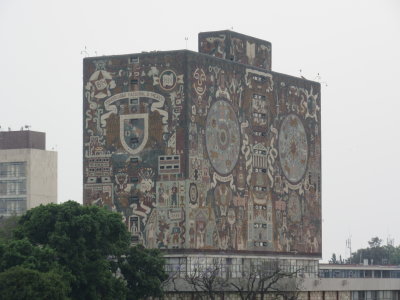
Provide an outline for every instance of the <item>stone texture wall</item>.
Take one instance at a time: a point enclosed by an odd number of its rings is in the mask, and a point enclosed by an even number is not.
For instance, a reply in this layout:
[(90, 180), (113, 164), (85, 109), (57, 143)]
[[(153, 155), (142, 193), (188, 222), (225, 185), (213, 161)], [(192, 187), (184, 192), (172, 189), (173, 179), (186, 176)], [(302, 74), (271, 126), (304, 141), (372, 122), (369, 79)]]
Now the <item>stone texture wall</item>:
[(141, 242), (148, 247), (167, 249), (240, 252), (245, 253), (301, 253), (319, 257), (321, 250), (321, 165), (320, 84), (276, 73), (204, 54), (187, 51), (172, 51), (84, 59), (84, 76), (83, 107), (84, 203), (102, 205), (122, 213), (135, 242)]
[(272, 55), (272, 47), (270, 42), (262, 40), (249, 36), (237, 33), (229, 30), (223, 31), (205, 32), (199, 33), (199, 40), (198, 51), (212, 56), (225, 59), (271, 71)]

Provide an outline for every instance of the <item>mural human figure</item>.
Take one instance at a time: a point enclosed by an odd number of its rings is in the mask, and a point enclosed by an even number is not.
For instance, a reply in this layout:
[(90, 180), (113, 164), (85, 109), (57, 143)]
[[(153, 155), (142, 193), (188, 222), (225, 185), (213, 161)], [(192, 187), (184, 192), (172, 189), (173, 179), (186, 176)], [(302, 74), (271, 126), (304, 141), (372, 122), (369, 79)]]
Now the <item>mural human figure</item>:
[(195, 235), (194, 224), (192, 223), (190, 223), (189, 235), (190, 239), (189, 240), (190, 248), (195, 248)]
[(160, 206), (165, 206), (165, 192), (163, 184), (164, 183), (160, 183), (160, 185), (158, 191), (158, 202)]
[(203, 248), (205, 243), (204, 244), (205, 238), (205, 222), (200, 221), (197, 225), (196, 245), (199, 248)]
[(174, 185), (171, 190), (171, 206), (176, 206), (174, 207), (178, 206), (178, 194), (177, 196), (178, 190), (175, 184)]
[(181, 230), (177, 223), (175, 223), (173, 228), (172, 229), (172, 240), (173, 244), (177, 245), (178, 243), (179, 245), (179, 235), (181, 231)]
[(154, 248), (155, 246), (155, 226), (153, 222), (151, 222), (147, 227), (147, 246), (150, 248)]

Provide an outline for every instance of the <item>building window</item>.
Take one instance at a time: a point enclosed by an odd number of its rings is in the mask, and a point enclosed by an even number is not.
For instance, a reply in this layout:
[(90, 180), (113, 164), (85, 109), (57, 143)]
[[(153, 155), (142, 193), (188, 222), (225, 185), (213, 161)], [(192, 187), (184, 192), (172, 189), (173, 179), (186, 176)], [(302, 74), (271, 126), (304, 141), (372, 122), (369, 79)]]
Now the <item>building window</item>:
[(4, 177), (8, 178), (15, 177), (25, 177), (26, 175), (26, 162), (8, 162), (6, 163), (0, 163), (0, 177)]
[(264, 95), (257, 94), (253, 94), (253, 99), (258, 100), (266, 100), (266, 96)]
[(130, 57), (130, 63), (139, 63), (139, 57), (137, 56), (134, 56)]
[(9, 216), (16, 215), (20, 215), (26, 212), (27, 207), (26, 206), (26, 199), (25, 197), (22, 197), (18, 198), (6, 198), (0, 199), (0, 215)]
[(132, 98), (134, 99), (129, 99), (129, 103), (132, 105), (138, 105), (139, 103), (139, 99), (137, 98)]
[(130, 139), (131, 144), (135, 144), (139, 143), (139, 139), (135, 137), (134, 137)]
[(176, 174), (180, 173), (180, 156), (178, 155), (172, 155), (174, 156), (168, 155), (170, 156), (159, 156), (159, 167), (158, 169), (160, 174)]
[(257, 82), (261, 83), (266, 81), (266, 77), (265, 76), (257, 75), (253, 75), (253, 80)]
[(139, 182), (139, 178), (137, 177), (130, 177), (130, 182), (133, 183), (138, 183)]
[(7, 180), (0, 180), (0, 195), (21, 195), (26, 194), (26, 179), (12, 180), (5, 179)]

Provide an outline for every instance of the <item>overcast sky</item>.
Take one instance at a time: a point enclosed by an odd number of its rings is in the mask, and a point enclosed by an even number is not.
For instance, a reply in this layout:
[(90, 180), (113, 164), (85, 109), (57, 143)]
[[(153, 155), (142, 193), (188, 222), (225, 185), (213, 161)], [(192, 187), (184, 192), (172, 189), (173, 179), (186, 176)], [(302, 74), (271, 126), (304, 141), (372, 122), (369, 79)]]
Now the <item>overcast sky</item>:
[(323, 260), (328, 261), (333, 251), (346, 257), (346, 240), (351, 236), (353, 250), (368, 246), (367, 241), (374, 236), (382, 237), (385, 245), (388, 237), (393, 239), (396, 245), (400, 244), (400, 72), (400, 0), (356, 1), (295, 1), (120, 1), (40, 1), (0, 0), (0, 130), (18, 130), (25, 125), (31, 125), (31, 130), (44, 131), (47, 135), (47, 149), (58, 150), (58, 201), (63, 202), (70, 199), (82, 202), (82, 62), (85, 50), (90, 56), (134, 53), (143, 51), (187, 49), (197, 51), (197, 32), (229, 29), (272, 42), (272, 70), (295, 76), (301, 76), (323, 82), (322, 90)]

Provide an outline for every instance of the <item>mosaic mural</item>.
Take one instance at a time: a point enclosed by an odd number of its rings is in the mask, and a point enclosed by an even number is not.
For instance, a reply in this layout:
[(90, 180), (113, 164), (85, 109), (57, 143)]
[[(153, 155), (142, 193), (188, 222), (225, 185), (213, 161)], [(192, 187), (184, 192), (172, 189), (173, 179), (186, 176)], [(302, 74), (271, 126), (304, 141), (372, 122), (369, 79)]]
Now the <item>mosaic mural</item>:
[[(316, 255), (321, 254), (321, 163), (320, 84), (221, 59), (209, 55), (187, 51), (172, 51), (84, 59), (84, 135), (84, 203), (104, 206), (121, 213), (132, 235), (132, 242), (143, 243), (146, 247), (166, 249), (197, 249), (213, 251), (302, 253)], [(217, 46), (215, 53), (227, 53)]]
[(270, 71), (271, 69), (271, 43), (252, 37), (241, 34), (228, 30), (223, 31), (207, 32), (199, 33), (199, 52), (240, 63), (261, 68)]

